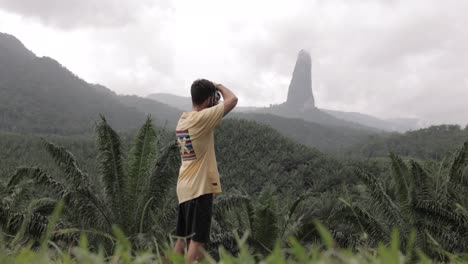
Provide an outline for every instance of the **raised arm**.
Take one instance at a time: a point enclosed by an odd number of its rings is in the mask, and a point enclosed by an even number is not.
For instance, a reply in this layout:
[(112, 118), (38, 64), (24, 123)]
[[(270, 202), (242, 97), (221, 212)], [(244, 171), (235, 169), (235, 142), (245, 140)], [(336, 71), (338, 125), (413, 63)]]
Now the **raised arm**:
[(218, 90), (222, 95), (224, 100), (224, 116), (226, 116), (236, 105), (238, 101), (238, 99), (236, 95), (230, 90), (226, 87), (221, 84), (216, 84), (215, 82), (215, 85)]

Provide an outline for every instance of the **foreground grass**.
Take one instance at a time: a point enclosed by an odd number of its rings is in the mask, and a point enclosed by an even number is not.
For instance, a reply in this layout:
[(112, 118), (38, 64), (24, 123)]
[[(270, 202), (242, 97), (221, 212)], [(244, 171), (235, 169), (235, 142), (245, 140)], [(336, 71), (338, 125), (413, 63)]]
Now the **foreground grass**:
[[(381, 264), (418, 263), (435, 263), (414, 247), (414, 234), (408, 243), (408, 247), (403, 251), (408, 253), (403, 255), (399, 247), (399, 241), (398, 232), (393, 232), (392, 241), (389, 245), (381, 245), (376, 249), (358, 249), (354, 251), (337, 248), (331, 235), (324, 226), (317, 222), (316, 227), (322, 237), (322, 243), (318, 245), (303, 246), (292, 237), (287, 248), (281, 248), (278, 244), (268, 256), (262, 257), (252, 254), (247, 245), (247, 235), (236, 239), (240, 250), (238, 256), (233, 256), (221, 247), (219, 251), (219, 260), (215, 260), (207, 254), (202, 263), (221, 263), (232, 264), (269, 263), (273, 264), (292, 263), (375, 263)], [(30, 244), (17, 243), (20, 236), (26, 225), (23, 225), (17, 237), (8, 241), (2, 237), (2, 233), (0, 229), (0, 264), (7, 264), (22, 263), (29, 264), (63, 263), (68, 264), (96, 264), (115, 263), (121, 264), (148, 263), (185, 263), (184, 257), (173, 253), (171, 245), (166, 245), (164, 250), (160, 252), (157, 246), (152, 249), (136, 252), (128, 239), (120, 229), (114, 227), (114, 238), (115, 244), (112, 256), (106, 256), (103, 250), (91, 251), (85, 234), (81, 235), (79, 245), (64, 251), (49, 239), (53, 233), (52, 227), (54, 226), (63, 207), (63, 201), (55, 209), (48, 226), (39, 246), (34, 247)], [(456, 256), (441, 250), (440, 255), (445, 263), (468, 263), (468, 252), (462, 256)], [(434, 241), (434, 247), (438, 243)]]
[[(232, 264), (269, 263), (273, 264), (292, 263), (377, 263), (387, 264), (410, 263), (435, 263), (419, 251), (411, 248), (407, 248), (408, 255), (403, 255), (398, 247), (398, 233), (394, 232), (391, 244), (387, 246), (381, 245), (376, 249), (359, 249), (355, 251), (336, 248), (333, 240), (324, 227), (318, 224), (319, 230), (322, 236), (323, 245), (312, 245), (308, 247), (301, 245), (292, 237), (289, 241), (290, 248), (285, 249), (278, 246), (267, 256), (263, 258), (252, 254), (246, 243), (247, 237), (237, 238), (240, 251), (237, 256), (232, 256), (222, 248), (219, 249), (219, 261), (215, 260), (207, 254), (202, 263), (227, 263)], [(94, 252), (89, 249), (86, 236), (82, 235), (79, 245), (65, 252), (60, 249), (51, 241), (43, 240), (39, 248), (32, 250), (28, 247), (23, 247), (19, 249), (10, 248), (4, 243), (0, 243), (0, 263), (4, 264), (23, 263), (27, 264), (66, 263), (92, 264), (117, 263), (127, 264), (140, 263), (185, 263), (184, 258), (172, 252), (169, 244), (163, 252), (159, 252), (157, 248), (153, 250), (134, 252), (129, 241), (119, 229), (115, 228), (114, 232), (116, 241), (114, 253), (110, 256), (105, 256), (102, 250)], [(445, 253), (445, 263), (468, 263), (468, 253), (463, 256), (456, 256)]]

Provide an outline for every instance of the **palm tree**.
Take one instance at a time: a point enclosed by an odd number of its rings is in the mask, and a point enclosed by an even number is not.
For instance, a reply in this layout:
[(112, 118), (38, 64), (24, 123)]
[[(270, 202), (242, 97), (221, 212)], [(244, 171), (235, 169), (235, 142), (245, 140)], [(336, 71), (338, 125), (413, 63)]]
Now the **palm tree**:
[[(47, 198), (32, 199), (29, 196), (29, 190), (23, 187), (13, 188), (9, 190), (4, 186), (0, 186), (3, 195), (0, 199), (0, 228), (3, 232), (2, 236), (3, 240), (9, 248), (21, 247), (29, 243), (32, 245), (39, 242), (46, 229), (49, 222), (47, 216), (51, 214), (57, 202), (53, 199)], [(49, 239), (57, 243), (64, 243), (68, 244), (77, 242), (77, 238), (76, 234), (55, 234)], [(61, 229), (69, 227), (68, 223), (60, 220), (55, 227)]]
[(392, 229), (397, 228), (401, 235), (401, 249), (406, 247), (412, 230), (416, 230), (415, 246), (421, 249), (428, 254), (435, 257), (443, 257), (440, 253), (444, 251), (460, 253), (465, 252), (468, 247), (468, 217), (465, 210), (468, 204), (466, 193), (468, 189), (468, 142), (461, 148), (450, 163), (444, 161), (438, 166), (431, 165), (424, 167), (414, 160), (409, 160), (409, 167), (398, 155), (390, 154), (393, 182), (386, 182), (362, 171), (358, 171), (367, 187), (369, 195), (364, 202), (348, 203), (362, 231), (368, 235), (370, 244), (375, 245), (380, 241), (389, 243)]
[[(157, 149), (161, 142), (160, 137), (156, 133), (149, 116), (139, 131), (126, 161), (125, 161), (119, 136), (110, 126), (102, 115), (96, 127), (99, 169), (98, 180), (102, 183), (103, 187), (91, 183), (92, 178), (85, 172), (80, 169), (73, 155), (64, 148), (44, 140), (44, 144), (47, 151), (53, 158), (63, 174), (58, 177), (53, 177), (44, 170), (37, 167), (19, 167), (9, 182), (7, 187), (11, 190), (20, 186), (27, 180), (46, 189), (49, 198), (56, 200), (63, 199), (65, 204), (64, 217), (75, 227), (82, 230), (94, 230), (104, 233), (111, 233), (113, 225), (119, 226), (123, 232), (131, 237), (135, 237), (141, 234), (154, 234), (154, 224), (161, 224), (175, 209), (165, 210), (171, 183), (175, 178), (175, 163), (177, 159), (176, 144), (172, 142), (157, 152)], [(160, 235), (157, 239), (164, 239)]]
[(248, 237), (247, 241), (254, 254), (265, 255), (271, 253), (277, 241), (281, 242), (283, 246), (288, 243), (288, 238), (292, 236), (296, 236), (304, 223), (304, 215), (297, 214), (297, 208), (311, 193), (302, 194), (292, 202), (285, 205), (280, 208), (272, 190), (268, 188), (264, 188), (257, 199), (253, 200), (251, 196), (236, 193), (221, 196), (215, 201), (213, 211), (213, 229), (210, 240), (212, 249), (222, 245), (232, 253), (236, 254), (238, 249), (235, 240), (233, 231), (241, 235), (248, 233)]

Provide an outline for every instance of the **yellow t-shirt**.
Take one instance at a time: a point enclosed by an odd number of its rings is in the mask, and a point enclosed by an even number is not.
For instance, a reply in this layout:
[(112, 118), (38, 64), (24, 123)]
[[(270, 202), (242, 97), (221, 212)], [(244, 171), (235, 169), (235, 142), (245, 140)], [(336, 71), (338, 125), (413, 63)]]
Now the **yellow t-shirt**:
[(176, 130), (176, 134), (182, 161), (177, 182), (177, 196), (180, 203), (193, 199), (205, 194), (212, 193), (221, 193), (221, 188), (214, 147), (214, 128), (220, 123), (224, 113), (224, 104), (221, 103), (213, 107), (204, 109), (201, 111), (184, 112), (180, 118)]

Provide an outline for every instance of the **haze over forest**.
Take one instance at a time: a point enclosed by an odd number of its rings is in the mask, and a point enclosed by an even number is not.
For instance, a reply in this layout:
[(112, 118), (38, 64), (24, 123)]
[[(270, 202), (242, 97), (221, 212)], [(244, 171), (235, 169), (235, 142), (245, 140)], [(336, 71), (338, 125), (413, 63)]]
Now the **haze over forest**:
[[(309, 51), (312, 58), (313, 85), (316, 104), (319, 108), (368, 114), (382, 119), (397, 118), (414, 118), (418, 120), (419, 127), (447, 123), (466, 125), (468, 82), (466, 75), (468, 34), (463, 25), (468, 23), (465, 13), (468, 4), (463, 0), (435, 1), (412, 0), (408, 1), (291, 1), (287, 3), (279, 1), (196, 1), (118, 1), (76, 1), (59, 3), (51, 1), (36, 2), (12, 0), (1, 0), (0, 5), (0, 31), (16, 36), (37, 55), (52, 57), (76, 74), (89, 82), (102, 84), (119, 94), (135, 94), (143, 97), (156, 93), (167, 93), (182, 96), (189, 96), (188, 88), (194, 79), (202, 77), (222, 82), (238, 91), (241, 106), (265, 107), (286, 101), (288, 88), (297, 53), (301, 48)], [(268, 5), (268, 12), (261, 11)]]

